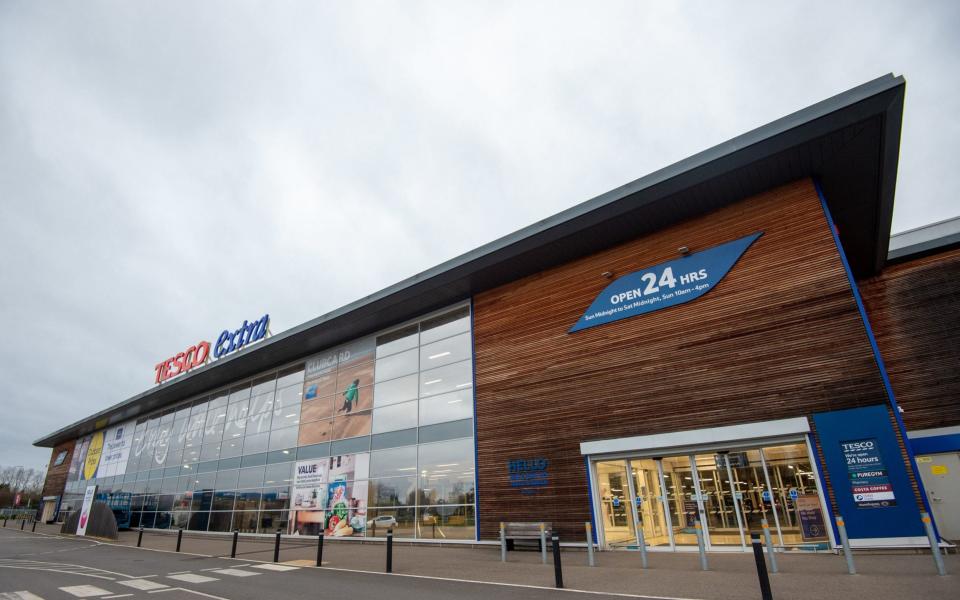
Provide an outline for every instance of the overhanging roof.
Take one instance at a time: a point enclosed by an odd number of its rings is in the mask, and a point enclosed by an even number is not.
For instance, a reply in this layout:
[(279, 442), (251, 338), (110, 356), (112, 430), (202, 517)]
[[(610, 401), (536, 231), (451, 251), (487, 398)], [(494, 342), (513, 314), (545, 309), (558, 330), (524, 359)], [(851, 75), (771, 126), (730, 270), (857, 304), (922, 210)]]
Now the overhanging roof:
[(905, 80), (888, 74), (775, 121), (563, 211), (336, 310), (144, 392), (35, 441), (36, 446), (49, 447), (188, 398), (415, 317), (511, 281), (593, 253), (800, 178), (814, 177), (820, 182), (851, 265), (858, 278), (877, 273), (887, 256), (896, 180)]
[(891, 235), (887, 260), (893, 262), (908, 260), (949, 249), (960, 245), (960, 216), (948, 219)]

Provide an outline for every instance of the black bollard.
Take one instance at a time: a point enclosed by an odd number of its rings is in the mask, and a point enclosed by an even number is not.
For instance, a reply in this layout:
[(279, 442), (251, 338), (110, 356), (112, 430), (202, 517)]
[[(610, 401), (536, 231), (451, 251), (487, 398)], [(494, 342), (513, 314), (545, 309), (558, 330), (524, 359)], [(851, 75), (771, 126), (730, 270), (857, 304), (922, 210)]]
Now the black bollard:
[(556, 534), (552, 534), (552, 550), (554, 559), (555, 575), (555, 588), (563, 588), (562, 569), (560, 551), (559, 536)]
[(316, 564), (318, 567), (322, 566), (322, 561), (324, 538), (324, 532), (321, 528), (318, 538), (318, 544)]
[(392, 573), (392, 559), (393, 537), (393, 533), (392, 528), (388, 528), (387, 534), (386, 551), (387, 551), (386, 558), (386, 573)]
[(762, 545), (758, 534), (751, 532), (751, 540), (761, 591), (761, 596), (763, 600), (772, 600), (772, 594), (765, 561), (764, 559)]
[(21, 531), (23, 531), (25, 527), (25, 519), (21, 519)]
[(183, 531), (181, 527), (178, 531), (177, 541), (176, 548), (176, 552), (180, 553), (182, 539)]
[(239, 532), (236, 528), (233, 532), (232, 546), (231, 553), (231, 558), (236, 558), (236, 553), (238, 541), (238, 536)]
[(139, 528), (139, 530), (137, 542), (137, 547), (141, 547), (142, 539), (144, 530), (142, 524)]
[(275, 544), (273, 562), (275, 563), (279, 562), (279, 557), (281, 537), (281, 531), (279, 528), (276, 533)]
[(7, 524), (7, 519), (5, 516), (3, 519), (3, 527), (6, 528)]
[(36, 519), (34, 519), (32, 525), (32, 532), (35, 532), (37, 523)]

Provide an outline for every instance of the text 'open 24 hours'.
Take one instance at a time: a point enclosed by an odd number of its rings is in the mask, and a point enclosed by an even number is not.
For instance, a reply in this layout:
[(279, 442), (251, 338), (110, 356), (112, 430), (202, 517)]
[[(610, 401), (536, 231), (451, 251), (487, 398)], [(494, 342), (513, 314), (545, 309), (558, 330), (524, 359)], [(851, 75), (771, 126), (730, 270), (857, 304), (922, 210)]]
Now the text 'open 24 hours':
[(597, 297), (583, 315), (569, 331), (573, 332), (643, 314), (691, 301), (707, 293), (723, 278), (746, 251), (764, 232), (758, 232), (751, 235), (620, 277), (608, 285)]

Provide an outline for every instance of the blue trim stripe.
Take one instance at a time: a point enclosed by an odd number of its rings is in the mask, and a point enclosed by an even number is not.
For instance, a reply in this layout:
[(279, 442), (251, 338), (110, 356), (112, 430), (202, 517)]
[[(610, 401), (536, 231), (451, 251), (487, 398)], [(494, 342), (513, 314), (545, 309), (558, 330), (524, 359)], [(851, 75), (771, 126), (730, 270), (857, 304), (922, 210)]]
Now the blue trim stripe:
[(591, 473), (589, 456), (584, 456), (586, 470), (588, 494), (588, 499), (590, 507), (592, 538), (594, 544), (598, 544), (595, 509), (593, 501)]
[(940, 539), (937, 527), (919, 472), (914, 455), (891, 383), (868, 317), (855, 279), (846, 257), (834, 222), (819, 182), (815, 180), (814, 184), (833, 239), (840, 257), (867, 336), (887, 394), (889, 402), (906, 449), (909, 461), (921, 498), (925, 511), (930, 515), (935, 535)]
[(474, 494), (475, 524), (475, 540), (480, 541), (479, 479), (478, 472), (479, 461), (478, 456), (477, 417), (476, 384), (476, 362), (475, 358), (476, 352), (476, 346), (474, 336), (474, 300), (472, 296), (470, 298), (471, 350), (471, 355), (473, 406), (473, 424), (474, 446), (474, 486), (475, 490)]
[(960, 434), (950, 434), (946, 435), (915, 438), (911, 438), (909, 442), (915, 455), (926, 454), (934, 454), (960, 451)]

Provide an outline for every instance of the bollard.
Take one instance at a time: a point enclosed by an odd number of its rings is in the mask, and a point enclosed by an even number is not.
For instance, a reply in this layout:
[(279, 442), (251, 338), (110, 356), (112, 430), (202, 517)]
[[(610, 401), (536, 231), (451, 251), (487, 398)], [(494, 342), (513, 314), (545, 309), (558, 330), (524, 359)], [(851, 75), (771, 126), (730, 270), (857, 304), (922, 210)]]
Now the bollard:
[(21, 519), (21, 531), (23, 531), (25, 527), (25, 519)]
[(281, 537), (281, 531), (279, 528), (276, 533), (275, 542), (274, 554), (273, 561), (275, 563), (279, 562), (279, 557)]
[(318, 540), (318, 544), (316, 564), (318, 567), (322, 566), (322, 561), (324, 538), (324, 531), (322, 528), (319, 533)]
[(761, 591), (761, 596), (763, 600), (772, 600), (772, 594), (769, 580), (763, 556), (763, 552), (759, 535), (755, 533), (751, 533), (751, 540)]
[(35, 532), (36, 530), (36, 525), (37, 523), (36, 519), (34, 519), (32, 525), (32, 532)]
[(392, 528), (389, 528), (387, 532), (387, 537), (386, 548), (387, 552), (386, 557), (386, 573), (392, 573), (392, 559), (393, 537), (393, 533)]
[(540, 536), (541, 554), (542, 560), (542, 564), (547, 564), (547, 556), (546, 537), (545, 526), (544, 522), (539, 524)]
[(921, 519), (924, 525), (930, 546), (931, 552), (933, 556), (938, 575), (943, 576), (947, 575), (942, 556), (940, 551), (938, 542), (933, 531), (931, 519), (928, 513), (924, 512), (921, 512)]
[(137, 542), (137, 547), (141, 547), (142, 540), (144, 529), (142, 525), (139, 528), (139, 530)]
[(773, 573), (778, 573), (778, 568), (776, 560), (775, 553), (769, 526), (767, 519), (763, 518), (761, 521), (763, 531), (768, 555), (770, 562), (770, 571)]
[(646, 547), (645, 542), (645, 537), (643, 529), (642, 524), (638, 523), (637, 526), (639, 546), (641, 557), (641, 564), (643, 569), (648, 569), (648, 559)]
[(701, 522), (698, 518), (694, 522), (697, 539), (700, 558), (701, 570), (706, 571), (708, 570), (708, 563), (705, 548), (705, 544)]
[(588, 566), (593, 567), (595, 566), (594, 550), (592, 538), (592, 526), (590, 522), (585, 522), (586, 539), (587, 545), (588, 562)]
[(856, 574), (852, 553), (844, 522), (843, 517), (838, 515), (836, 518), (836, 524), (838, 528), (844, 553), (846, 560), (849, 574)]
[(176, 547), (176, 552), (180, 553), (183, 531), (183, 527), (178, 530), (177, 542)]
[(502, 522), (500, 522), (500, 535), (501, 557), (501, 562), (506, 562), (506, 554), (507, 550), (506, 546), (505, 529), (505, 524)]
[(236, 558), (236, 553), (238, 542), (238, 538), (239, 532), (237, 528), (233, 532), (232, 545), (230, 558)]
[(555, 578), (555, 588), (563, 588), (562, 570), (560, 550), (559, 537), (555, 532), (552, 536), (552, 549), (554, 558)]
[(8, 520), (5, 516), (3, 519), (3, 527), (6, 528), (7, 524), (7, 520)]

